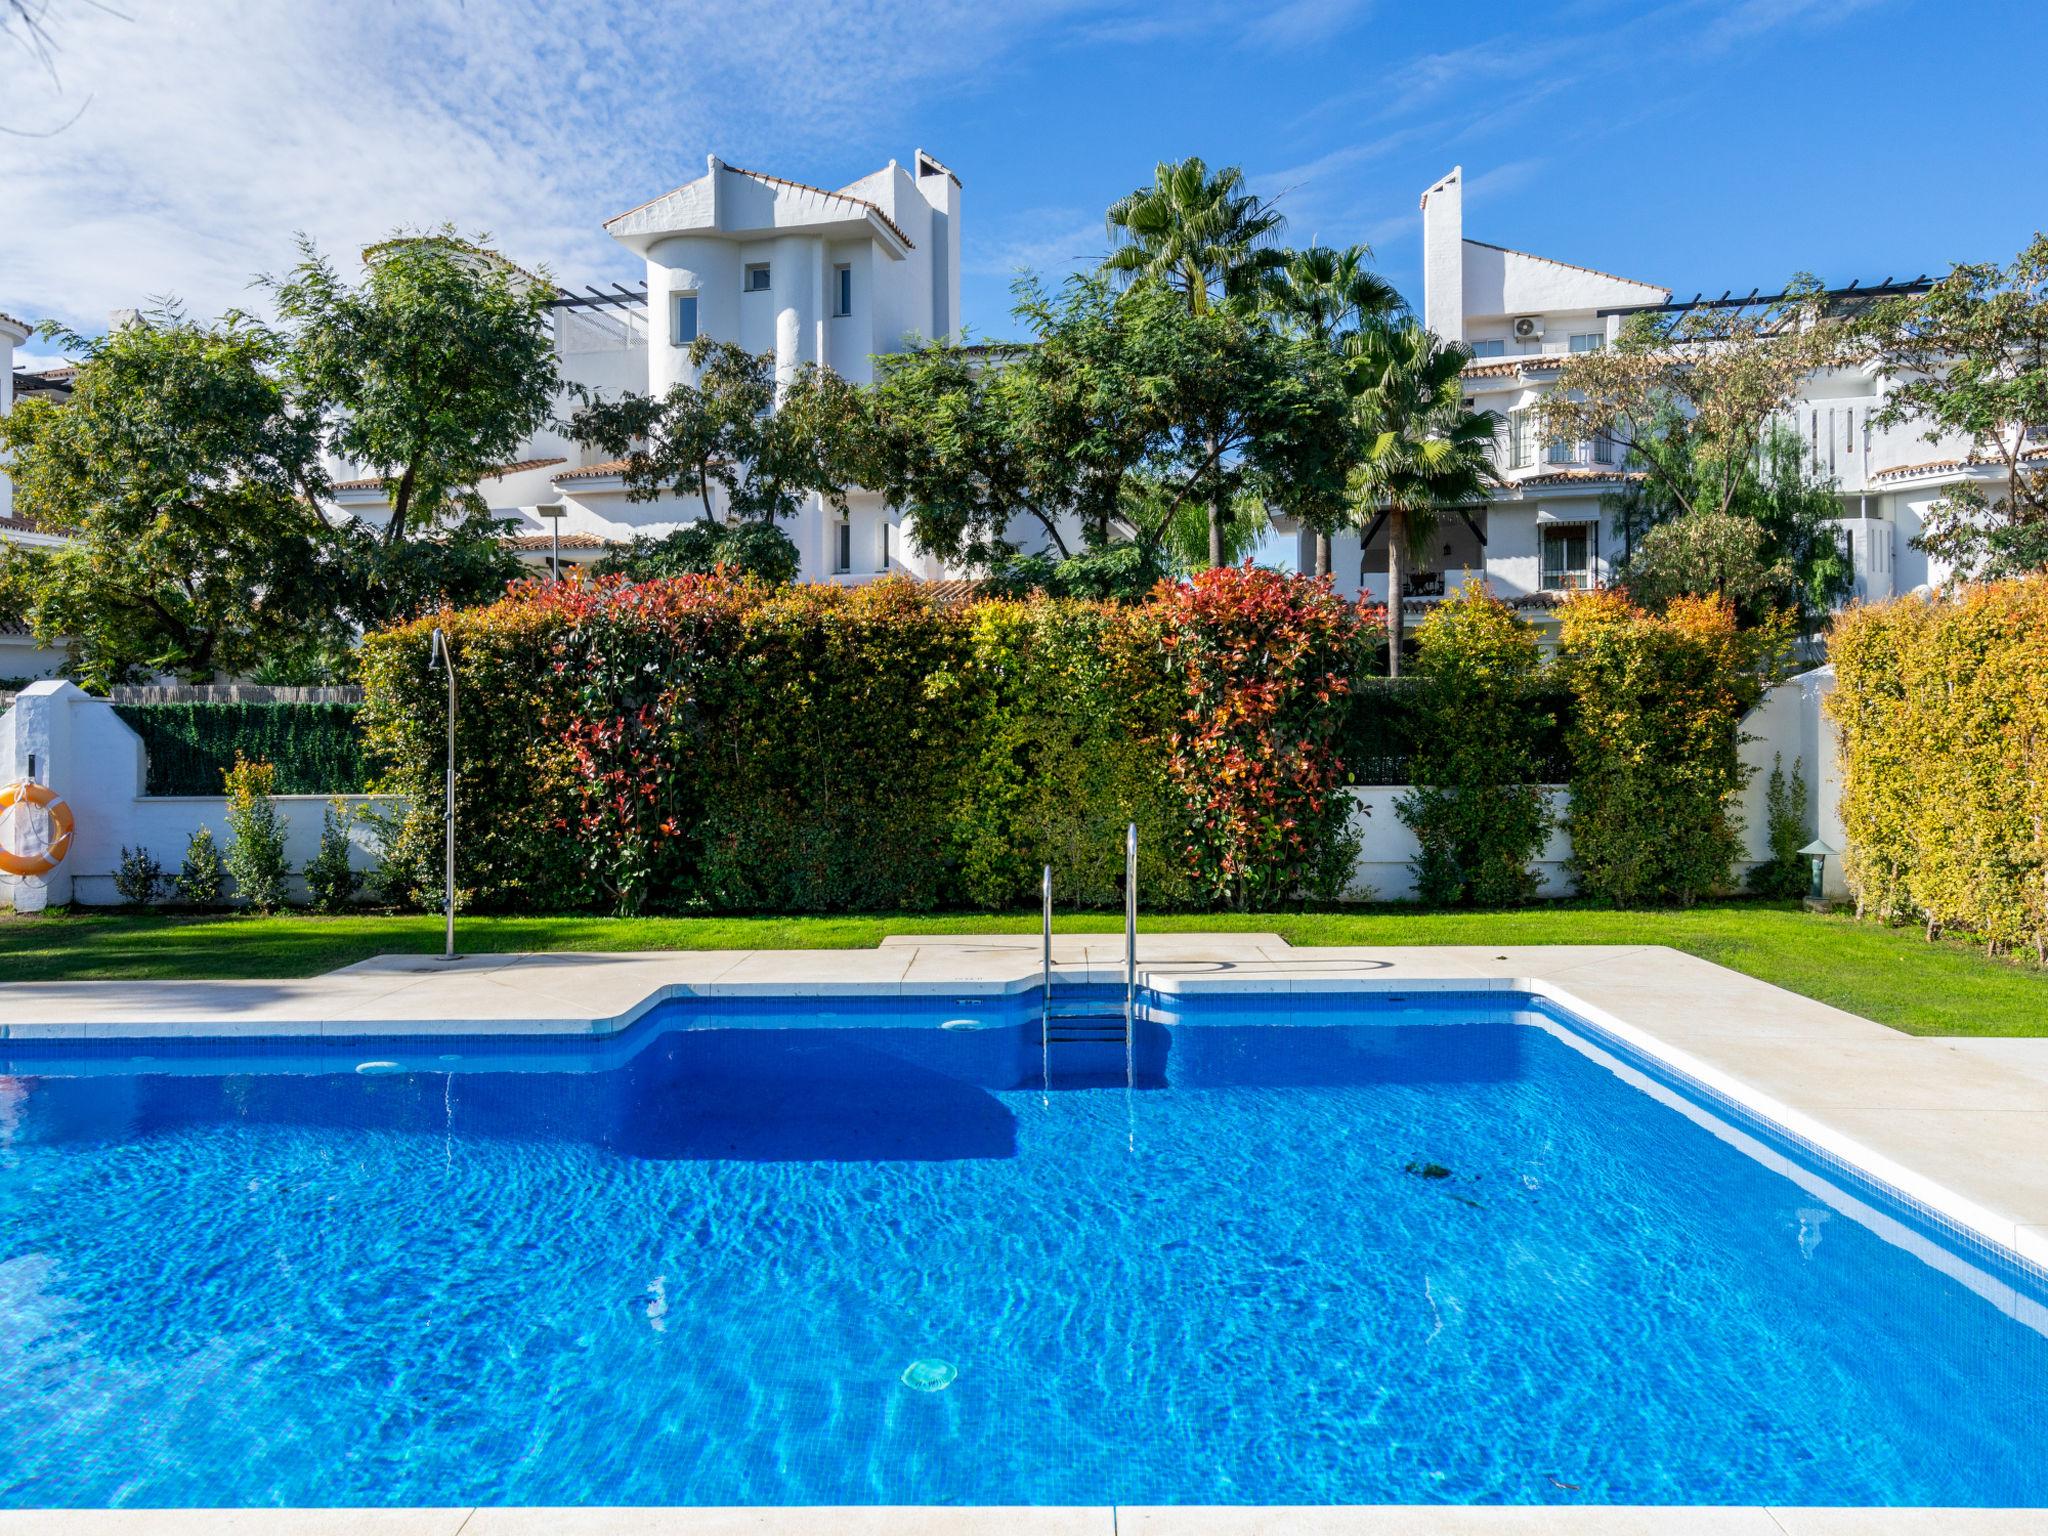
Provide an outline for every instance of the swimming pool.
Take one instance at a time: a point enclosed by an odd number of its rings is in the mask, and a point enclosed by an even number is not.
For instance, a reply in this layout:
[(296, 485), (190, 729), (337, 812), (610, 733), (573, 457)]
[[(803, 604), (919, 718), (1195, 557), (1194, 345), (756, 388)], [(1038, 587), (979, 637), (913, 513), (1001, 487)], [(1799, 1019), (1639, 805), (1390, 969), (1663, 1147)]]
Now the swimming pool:
[(1713, 1098), (1552, 1004), (1510, 991), (1153, 998), (1128, 1092), (1119, 1061), (1058, 1060), (1043, 1084), (1036, 998), (719, 1000), (667, 1003), (612, 1039), (0, 1043), (0, 1505), (1514, 1502), (2032, 1505), (2048, 1501), (2037, 1427), (2048, 1390), (2043, 1277)]

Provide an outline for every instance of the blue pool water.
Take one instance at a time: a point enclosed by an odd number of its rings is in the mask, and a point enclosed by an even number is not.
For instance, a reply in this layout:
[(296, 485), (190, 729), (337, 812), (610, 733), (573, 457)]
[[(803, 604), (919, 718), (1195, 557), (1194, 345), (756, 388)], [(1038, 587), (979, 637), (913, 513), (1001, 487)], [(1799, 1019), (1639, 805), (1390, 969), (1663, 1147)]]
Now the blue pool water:
[(1821, 1192), (1759, 1162), (1538, 1025), (1564, 1017), (1509, 993), (1198, 1002), (1144, 1033), (1140, 1087), (1041, 1088), (1035, 1003), (672, 1004), (608, 1044), (378, 1041), (200, 1047), (0, 1045), (0, 1505), (1482, 1502), (2043, 1504), (2048, 1462), (2040, 1453), (2048, 1341), (1977, 1292), (2002, 1283), (2039, 1302), (2038, 1277), (1984, 1258), (1981, 1275), (1908, 1242), (1886, 1242)]

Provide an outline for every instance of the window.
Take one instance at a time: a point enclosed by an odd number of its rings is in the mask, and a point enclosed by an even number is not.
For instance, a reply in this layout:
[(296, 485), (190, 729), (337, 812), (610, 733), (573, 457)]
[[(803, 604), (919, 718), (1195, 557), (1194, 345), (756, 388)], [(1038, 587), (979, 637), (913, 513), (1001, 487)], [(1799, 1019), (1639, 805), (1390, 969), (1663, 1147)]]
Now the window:
[(879, 547), (880, 561), (880, 569), (885, 573), (890, 570), (893, 552), (893, 527), (885, 518), (880, 527)]
[(1546, 447), (1546, 460), (1548, 464), (1556, 466), (1569, 466), (1578, 462), (1578, 445), (1560, 438), (1552, 438)]
[(1505, 357), (1505, 341), (1497, 338), (1485, 340), (1477, 340), (1469, 343), (1471, 354), (1476, 359)]
[(852, 548), (850, 520), (842, 518), (836, 526), (835, 559), (835, 571), (839, 573), (850, 573), (851, 569)]
[(1506, 447), (1506, 422), (1500, 412), (1489, 409), (1482, 413), (1488, 418), (1491, 437), (1490, 456), (1497, 468), (1502, 466)]
[(1593, 586), (1593, 565), (1597, 547), (1597, 530), (1594, 524), (1588, 523), (1549, 523), (1541, 526), (1541, 586), (1545, 591), (1588, 591)]
[(698, 295), (693, 292), (672, 294), (672, 344), (685, 347), (698, 337)]
[(833, 315), (841, 317), (850, 316), (852, 312), (852, 266), (842, 264), (834, 267), (834, 300)]
[(1525, 409), (1511, 412), (1509, 417), (1510, 431), (1510, 467), (1516, 469), (1531, 467), (1535, 461), (1534, 434), (1530, 411)]
[(748, 264), (744, 270), (744, 289), (748, 292), (768, 292), (771, 287), (771, 269), (768, 263)]
[(1569, 350), (1573, 353), (1586, 353), (1601, 350), (1604, 345), (1604, 335), (1599, 333), (1570, 334), (1569, 341)]
[(1616, 446), (1614, 438), (1605, 430), (1596, 434), (1592, 442), (1592, 456), (1595, 463), (1601, 465), (1613, 465), (1616, 459)]

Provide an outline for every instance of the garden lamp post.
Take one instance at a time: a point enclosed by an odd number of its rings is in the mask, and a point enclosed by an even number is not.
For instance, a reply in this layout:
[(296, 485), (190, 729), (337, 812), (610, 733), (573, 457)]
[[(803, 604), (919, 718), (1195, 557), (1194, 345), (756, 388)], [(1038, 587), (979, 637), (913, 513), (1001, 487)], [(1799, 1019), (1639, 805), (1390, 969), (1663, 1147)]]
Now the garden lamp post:
[(536, 515), (549, 523), (550, 533), (550, 560), (551, 580), (558, 583), (560, 579), (560, 523), (566, 512), (566, 503), (560, 500), (550, 503), (539, 504), (534, 509)]
[(1816, 902), (1823, 900), (1824, 873), (1827, 858), (1838, 854), (1839, 850), (1817, 838), (1800, 849), (1799, 853), (1810, 860), (1809, 900)]
[(455, 805), (456, 679), (445, 629), (437, 625), (431, 631), (429, 673), (440, 667), (445, 671), (447, 684), (447, 748), (444, 790), (445, 867), (445, 935), (444, 960), (455, 959)]

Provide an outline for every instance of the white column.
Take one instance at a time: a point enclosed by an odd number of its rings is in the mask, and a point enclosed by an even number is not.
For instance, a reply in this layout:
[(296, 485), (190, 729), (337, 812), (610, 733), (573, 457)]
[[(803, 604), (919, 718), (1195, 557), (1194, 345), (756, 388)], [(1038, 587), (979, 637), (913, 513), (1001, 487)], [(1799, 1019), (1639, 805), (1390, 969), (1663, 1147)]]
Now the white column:
[(786, 386), (799, 363), (816, 360), (816, 320), (821, 287), (817, 271), (820, 241), (814, 237), (784, 236), (774, 242), (771, 272), (773, 300), (776, 307), (775, 362), (778, 391)]
[(1424, 325), (1448, 342), (1464, 340), (1462, 204), (1462, 166), (1451, 172), (1422, 195), (1424, 283)]

